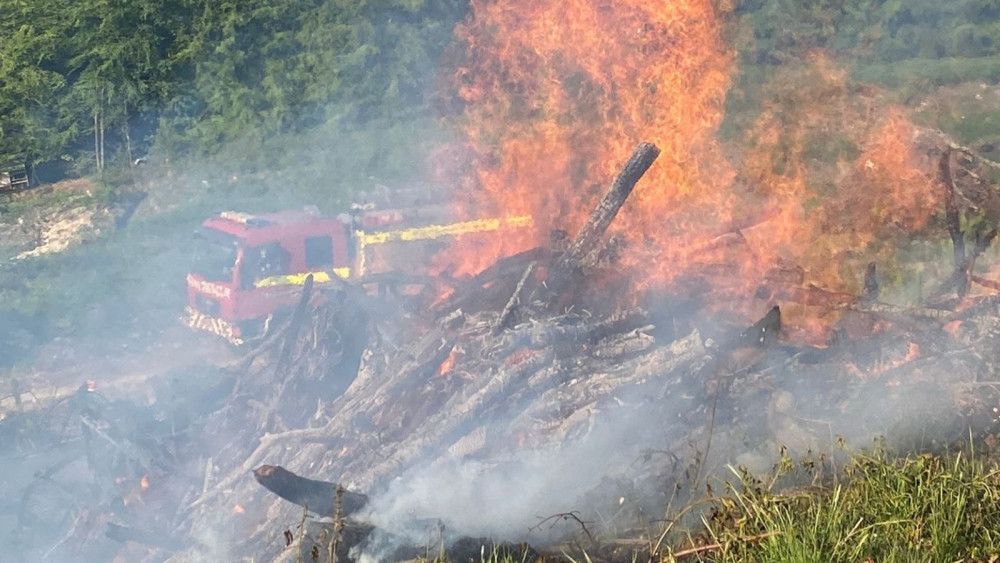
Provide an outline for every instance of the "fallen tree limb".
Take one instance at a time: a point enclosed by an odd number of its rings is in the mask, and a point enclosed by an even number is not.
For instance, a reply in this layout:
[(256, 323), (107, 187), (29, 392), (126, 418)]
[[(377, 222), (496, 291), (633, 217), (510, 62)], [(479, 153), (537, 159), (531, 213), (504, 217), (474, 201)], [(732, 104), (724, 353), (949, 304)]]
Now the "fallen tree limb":
[(640, 143), (614, 180), (611, 186), (568, 249), (555, 263), (549, 273), (547, 284), (549, 290), (556, 294), (561, 292), (582, 260), (595, 249), (597, 243), (604, 234), (633, 190), (637, 182), (645, 173), (659, 155), (659, 148), (650, 143)]
[(263, 458), (274, 442), (280, 441), (315, 438), (323, 436), (327, 433), (324, 428), (304, 428), (273, 434), (266, 434), (260, 438), (258, 446), (235, 471), (230, 472), (228, 476), (215, 484), (213, 488), (186, 506), (184, 510), (191, 510), (203, 504), (229, 489), (238, 481), (244, 477), (246, 473)]
[[(96, 435), (102, 438), (126, 457), (139, 463), (142, 467), (147, 469), (154, 466), (153, 459), (149, 454), (128, 439), (123, 438), (119, 441), (111, 437), (108, 433), (101, 429), (97, 423), (87, 415), (81, 414), (80, 419), (85, 426)], [(158, 459), (156, 465), (164, 469), (168, 466)]]
[(527, 347), (539, 349), (558, 344), (564, 346), (590, 341), (595, 342), (608, 336), (628, 331), (645, 325), (649, 314), (640, 308), (631, 308), (617, 313), (601, 321), (590, 323), (562, 324), (548, 323), (536, 323), (520, 326), (511, 332), (511, 338), (509, 343), (500, 355), (504, 357), (521, 347)]
[(981, 276), (972, 275), (970, 278), (972, 282), (983, 287), (997, 291), (1000, 291), (1000, 281), (997, 281), (981, 277)]
[(344, 490), (338, 494), (338, 484), (329, 482), (304, 478), (280, 466), (264, 465), (254, 470), (254, 477), (259, 484), (280, 497), (320, 516), (334, 516), (335, 508), (339, 508), (339, 516), (346, 517), (359, 511), (367, 504), (368, 499), (365, 495)]
[(521, 295), (524, 289), (525, 284), (537, 265), (537, 262), (531, 262), (524, 272), (521, 278), (518, 282), (513, 293), (501, 313), (492, 331), (494, 335), (498, 334), (505, 328), (514, 309), (514, 307), (520, 303)]

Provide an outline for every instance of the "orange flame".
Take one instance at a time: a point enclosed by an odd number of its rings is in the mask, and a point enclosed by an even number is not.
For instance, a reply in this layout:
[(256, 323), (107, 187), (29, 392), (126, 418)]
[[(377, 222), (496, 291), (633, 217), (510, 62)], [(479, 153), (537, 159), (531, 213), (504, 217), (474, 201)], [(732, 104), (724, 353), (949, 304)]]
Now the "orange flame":
[[(874, 370), (868, 377), (879, 377), (886, 373), (899, 368), (921, 358), (921, 351), (919, 345), (913, 342), (909, 342), (907, 348), (907, 352), (903, 358), (888, 362)], [(898, 385), (898, 381), (895, 383)]]
[(456, 32), (464, 47), (453, 81), (464, 109), (463, 124), (469, 145), (456, 207), (463, 217), (533, 215), (535, 227), (504, 236), (457, 240), (443, 257), (454, 274), (476, 273), (503, 256), (545, 244), (553, 229), (576, 233), (623, 161), (639, 141), (653, 141), (663, 151), (611, 227), (627, 245), (621, 262), (631, 270), (637, 289), (675, 283), (687, 276), (712, 277), (708, 286), (720, 296), (747, 302), (776, 269), (799, 268), (801, 281), (836, 291), (857, 291), (865, 261), (892, 261), (894, 246), (885, 243), (923, 228), (937, 207), (938, 191), (911, 148), (914, 129), (900, 111), (874, 112), (878, 104), (871, 94), (851, 90), (845, 71), (819, 54), (792, 69), (801, 84), (781, 87), (789, 76), (775, 76), (772, 97), (741, 139), (742, 161), (728, 162), (716, 136), (733, 68), (734, 54), (722, 39), (721, 18), (710, 0), (571, 0), (563, 3), (522, 0), (495, 1), (473, 0), (469, 18)]
[[(803, 281), (825, 288), (859, 295), (866, 264), (875, 261), (883, 272), (900, 266), (896, 253), (912, 234), (926, 227), (932, 214), (941, 209), (940, 191), (933, 179), (933, 164), (913, 150), (916, 130), (900, 110), (890, 107), (883, 111), (872, 111), (881, 105), (872, 95), (849, 88), (845, 73), (824, 57), (816, 55), (803, 66), (775, 79), (787, 84), (774, 96), (782, 101), (766, 108), (749, 132), (756, 145), (745, 154), (742, 175), (755, 193), (780, 211), (761, 228), (743, 233), (757, 261), (745, 263), (740, 276), (749, 280), (759, 279), (761, 269), (777, 262), (788, 262), (802, 269)], [(796, 311), (782, 308), (787, 320), (795, 323)]]
[[(122, 502), (124, 506), (128, 506), (134, 503), (144, 504), (143, 497), (143, 491), (149, 488), (149, 479), (148, 475), (143, 475), (140, 479), (137, 485), (136, 485), (122, 496)], [(124, 476), (120, 476), (115, 479), (116, 484), (122, 484), (129, 480)]]
[[(467, 177), (458, 207), (467, 216), (534, 215), (535, 230), (493, 238), (489, 247), (481, 240), (459, 242), (457, 274), (476, 272), (503, 256), (543, 244), (553, 228), (576, 232), (619, 166), (639, 140), (652, 141), (662, 149), (662, 155), (643, 181), (643, 189), (634, 194), (619, 224), (639, 245), (659, 251), (666, 247), (645, 239), (644, 232), (653, 237), (671, 233), (678, 238), (689, 232), (684, 223), (705, 212), (724, 224), (730, 218), (724, 189), (733, 175), (713, 134), (721, 121), (732, 56), (722, 41), (718, 19), (709, 0), (689, 0), (676, 2), (579, 0), (564, 3), (531, 1), (491, 2), (474, 0), (470, 17), (457, 33), (468, 49), (454, 81), (464, 105), (474, 175)], [(654, 232), (643, 228), (650, 224), (661, 224)]]
[(452, 348), (449, 354), (442, 363), (439, 367), (438, 371), (438, 375), (441, 376), (448, 374), (452, 369), (455, 365), (458, 354), (457, 348)]

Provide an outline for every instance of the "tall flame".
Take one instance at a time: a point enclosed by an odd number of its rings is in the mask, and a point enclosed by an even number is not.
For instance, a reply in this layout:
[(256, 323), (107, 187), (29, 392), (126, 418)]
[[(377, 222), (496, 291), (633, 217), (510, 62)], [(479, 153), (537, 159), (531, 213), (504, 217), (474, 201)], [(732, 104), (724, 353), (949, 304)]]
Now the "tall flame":
[(535, 229), (500, 240), (492, 247), (450, 254), (463, 257), (456, 273), (476, 272), (502, 256), (542, 244), (554, 228), (576, 232), (616, 171), (638, 141), (653, 141), (663, 152), (619, 220), (617, 227), (635, 235), (633, 241), (647, 246), (646, 237), (683, 237), (686, 221), (706, 212), (722, 223), (730, 218), (725, 191), (733, 175), (713, 135), (721, 121), (733, 56), (723, 42), (716, 13), (708, 0), (657, 1), (653, 0), (543, 2), (523, 0), (493, 2), (475, 0), (469, 20), (458, 29), (458, 37), (467, 47), (455, 78), (459, 96), (465, 105), (465, 128), (471, 143), (473, 173), (467, 179), (459, 206), (469, 216), (534, 215)]
[[(739, 140), (739, 158), (729, 162), (717, 137), (734, 63), (733, 53), (723, 40), (721, 16), (710, 0), (570, 0), (562, 3), (533, 0), (473, 0), (470, 17), (456, 32), (464, 48), (454, 78), (470, 154), (458, 199), (459, 211), (467, 217), (533, 215), (535, 227), (502, 237), (457, 241), (447, 254), (455, 274), (479, 272), (498, 258), (544, 244), (554, 229), (576, 233), (621, 164), (640, 140), (656, 143), (662, 152), (612, 226), (625, 242), (624, 265), (631, 268), (638, 287), (711, 277), (711, 290), (728, 296), (747, 297), (776, 270), (792, 271), (793, 282), (810, 282), (839, 291), (857, 289), (858, 261), (889, 259), (892, 251), (882, 241), (923, 228), (936, 207), (937, 189), (910, 147), (914, 129), (899, 110), (872, 111), (885, 106), (870, 92), (853, 91), (843, 70), (825, 56), (814, 55), (773, 81), (772, 98)], [(798, 86), (781, 83), (790, 76), (801, 81)]]
[(941, 208), (932, 175), (933, 165), (912, 148), (916, 130), (899, 109), (878, 102), (869, 94), (850, 90), (845, 73), (825, 57), (817, 56), (798, 71), (799, 83), (806, 82), (811, 86), (781, 93), (782, 107), (766, 107), (749, 134), (756, 144), (746, 152), (742, 165), (743, 174), (755, 193), (763, 195), (768, 204), (780, 211), (760, 229), (744, 233), (763, 267), (782, 261), (796, 264), (804, 270), (806, 281), (834, 290), (858, 290), (865, 262), (891, 263), (902, 241), (926, 226), (932, 214)]

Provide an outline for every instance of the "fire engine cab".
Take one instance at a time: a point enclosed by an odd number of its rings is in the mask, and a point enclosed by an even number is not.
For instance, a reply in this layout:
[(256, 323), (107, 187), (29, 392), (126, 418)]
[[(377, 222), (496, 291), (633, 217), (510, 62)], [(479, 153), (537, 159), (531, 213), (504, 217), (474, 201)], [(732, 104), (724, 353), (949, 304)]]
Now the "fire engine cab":
[[(299, 298), (301, 287), (311, 273), (316, 285), (330, 284), (336, 278), (350, 279), (362, 277), (372, 269), (374, 248), (394, 242), (407, 242), (531, 225), (531, 217), (514, 217), (428, 225), (390, 230), (377, 229), (405, 224), (410, 217), (395, 211), (371, 212), (363, 206), (353, 206), (350, 214), (336, 217), (324, 216), (314, 209), (257, 214), (226, 211), (207, 219), (196, 234), (193, 268), (187, 277), (187, 304), (183, 321), (190, 327), (215, 333), (237, 344), (259, 333), (270, 316), (293, 306)], [(406, 268), (407, 264), (394, 264), (395, 268)]]

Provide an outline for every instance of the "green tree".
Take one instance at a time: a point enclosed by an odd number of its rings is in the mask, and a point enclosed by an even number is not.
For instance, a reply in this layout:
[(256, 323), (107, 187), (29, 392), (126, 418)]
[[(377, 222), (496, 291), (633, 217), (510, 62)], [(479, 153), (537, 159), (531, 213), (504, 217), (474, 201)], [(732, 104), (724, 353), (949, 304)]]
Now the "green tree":
[(58, 94), (66, 85), (65, 76), (59, 71), (58, 62), (62, 56), (63, 26), (52, 0), (39, 0), (35, 2), (0, 2), (0, 109), (0, 154), (23, 153), (34, 159), (52, 159), (60, 157), (70, 135), (56, 127), (56, 116), (51, 107)]
[(298, 134), (316, 127), (359, 127), (373, 120), (403, 120), (428, 115), (428, 95), (433, 89), (438, 57), (451, 41), (453, 25), (464, 16), (469, 0), (86, 0), (70, 3), (53, 0), (9, 0), (0, 4), (0, 150), (24, 150), (38, 160), (70, 160), (80, 168), (102, 169), (117, 157), (134, 157), (134, 146), (149, 141), (144, 133), (156, 129), (159, 148), (170, 154), (210, 154), (233, 142), (259, 147), (276, 136)]
[(437, 61), (445, 46), (451, 42), (451, 31), (467, 10), (466, 0), (385, 0), (363, 1), (335, 0), (253, 0), (241, 2), (206, 2), (195, 21), (193, 38), (185, 55), (193, 79), (169, 101), (162, 121), (159, 140), (162, 147), (173, 152), (191, 150), (208, 154), (226, 143), (240, 140), (258, 144), (275, 135), (295, 133), (332, 121), (352, 126), (370, 120), (414, 115), (427, 112), (427, 96), (433, 86)]
[(93, 165), (100, 170), (105, 166), (109, 143), (121, 148), (124, 154), (132, 153), (132, 120), (155, 110), (176, 85), (173, 53), (189, 35), (186, 0), (92, 0), (70, 3), (47, 0), (0, 3), (0, 109), (0, 151), (25, 151), (38, 160), (93, 158)]
[(60, 107), (65, 122), (80, 123), (88, 119), (92, 124), (94, 164), (101, 171), (107, 163), (108, 133), (113, 137), (122, 154), (131, 161), (133, 154), (132, 120), (155, 110), (176, 86), (172, 51), (182, 44), (190, 21), (182, 15), (189, 7), (185, 2), (174, 0), (130, 1), (92, 0), (75, 4), (67, 10), (72, 55), (66, 61), (66, 73), (72, 80)]

